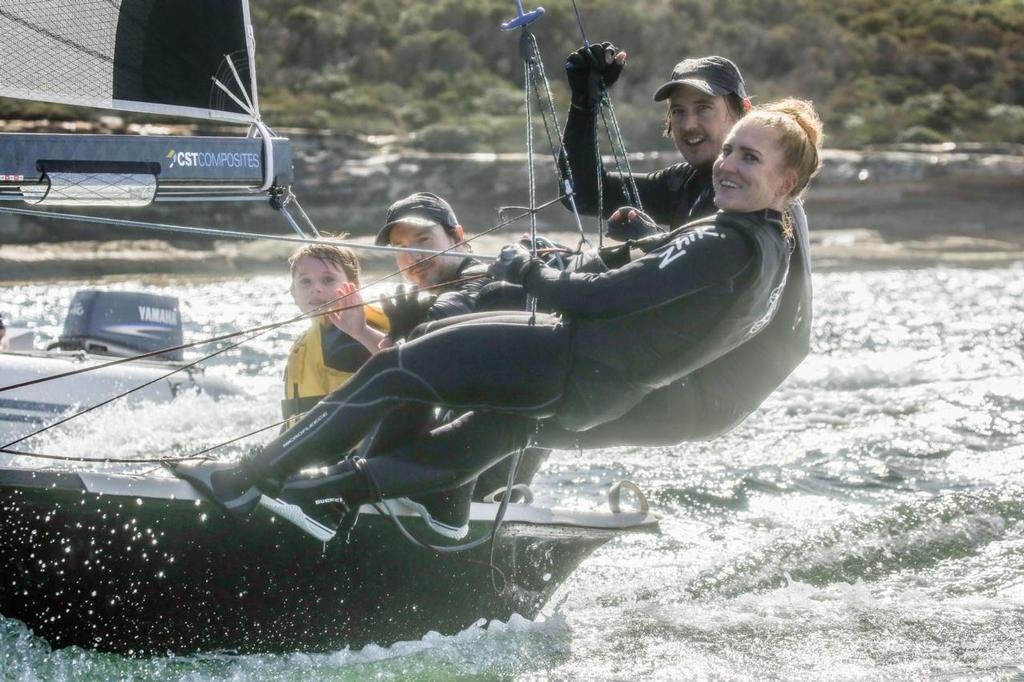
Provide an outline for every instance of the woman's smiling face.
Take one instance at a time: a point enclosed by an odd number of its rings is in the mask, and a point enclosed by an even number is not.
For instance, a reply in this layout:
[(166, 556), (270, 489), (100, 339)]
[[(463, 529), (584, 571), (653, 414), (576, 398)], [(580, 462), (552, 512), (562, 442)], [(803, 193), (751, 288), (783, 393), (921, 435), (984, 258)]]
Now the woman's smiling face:
[(796, 179), (794, 171), (786, 167), (778, 131), (766, 124), (755, 121), (741, 120), (732, 130), (724, 142), (721, 153), (713, 165), (713, 177), (716, 205), (723, 210), (742, 212), (747, 212), (770, 208), (782, 211), (789, 193), (794, 186)]

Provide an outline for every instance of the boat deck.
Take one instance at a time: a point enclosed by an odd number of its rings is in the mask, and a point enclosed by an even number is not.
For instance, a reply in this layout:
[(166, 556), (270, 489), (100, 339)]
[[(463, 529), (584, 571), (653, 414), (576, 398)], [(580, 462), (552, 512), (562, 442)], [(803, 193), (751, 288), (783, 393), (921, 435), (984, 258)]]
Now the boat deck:
[[(340, 537), (324, 545), (260, 509), (246, 522), (236, 521), (200, 498), (187, 483), (168, 477), (0, 468), (0, 547), (6, 562), (0, 586), (0, 614), (21, 620), (56, 647), (72, 645), (131, 654), (225, 650), (240, 652), (322, 651), (417, 638), (431, 630), (451, 635), (482, 618), (507, 620), (514, 612), (532, 619), (579, 564), (601, 545), (622, 533), (656, 531), (658, 522), (650, 513), (599, 513), (510, 505), (495, 541), (492, 569), (490, 544), (456, 555), (438, 554), (412, 545), (399, 534), (391, 519), (368, 506), (347, 541)], [(473, 503), (469, 540), (491, 533), (498, 504)], [(438, 543), (411, 509), (390, 503), (411, 532)]]

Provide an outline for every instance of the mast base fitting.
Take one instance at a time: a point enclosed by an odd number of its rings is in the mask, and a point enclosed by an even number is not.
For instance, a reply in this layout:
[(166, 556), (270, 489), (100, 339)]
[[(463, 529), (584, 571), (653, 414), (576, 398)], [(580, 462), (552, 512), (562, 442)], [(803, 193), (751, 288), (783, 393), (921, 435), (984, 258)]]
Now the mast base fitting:
[(281, 187), (274, 185), (268, 192), (268, 201), (270, 206), (276, 210), (282, 210), (291, 202), (293, 195), (288, 187)]

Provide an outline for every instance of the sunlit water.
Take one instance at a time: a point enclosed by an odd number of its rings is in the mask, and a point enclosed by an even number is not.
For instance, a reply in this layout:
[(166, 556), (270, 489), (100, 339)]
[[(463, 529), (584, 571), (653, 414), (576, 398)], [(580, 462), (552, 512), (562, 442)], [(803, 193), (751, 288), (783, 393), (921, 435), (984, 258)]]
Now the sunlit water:
[[(625, 477), (640, 482), (662, 520), (662, 534), (615, 540), (585, 562), (536, 621), (479, 624), (455, 636), (428, 635), (420, 640), (321, 655), (251, 656), (209, 655), (138, 660), (74, 649), (53, 651), (17, 621), (0, 618), (0, 667), (4, 680), (179, 679), (187, 680), (308, 679), (741, 679), (1020, 678), (1024, 670), (1024, 266), (986, 270), (932, 269), (817, 274), (814, 353), (788, 382), (745, 424), (714, 442), (667, 448), (625, 448), (583, 453), (557, 452), (535, 483), (537, 503), (600, 509), (608, 482)], [(145, 456), (206, 446), (276, 420), (283, 359), (296, 327), (273, 332), (208, 363), (208, 370), (242, 385), (249, 397), (215, 402), (198, 395), (164, 405), (129, 409), (113, 406), (30, 443), (38, 451), (80, 455)], [(192, 339), (285, 318), (293, 312), (280, 277), (242, 281), (163, 284), (119, 282), (112, 287), (156, 289), (181, 298)], [(75, 285), (0, 287), (0, 309), (36, 327), (44, 342), (55, 337)]]

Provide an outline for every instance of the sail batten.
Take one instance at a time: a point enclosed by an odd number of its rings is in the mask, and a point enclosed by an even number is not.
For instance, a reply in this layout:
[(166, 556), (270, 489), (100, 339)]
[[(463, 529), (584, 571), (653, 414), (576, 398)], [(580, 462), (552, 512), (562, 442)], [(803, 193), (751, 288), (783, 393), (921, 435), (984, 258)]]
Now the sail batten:
[[(255, 101), (247, 0), (5, 0), (0, 9), (0, 96), (99, 108), (246, 123), (252, 122), (257, 112), (248, 112), (234, 100)], [(235, 90), (233, 98), (214, 85), (214, 78)]]

